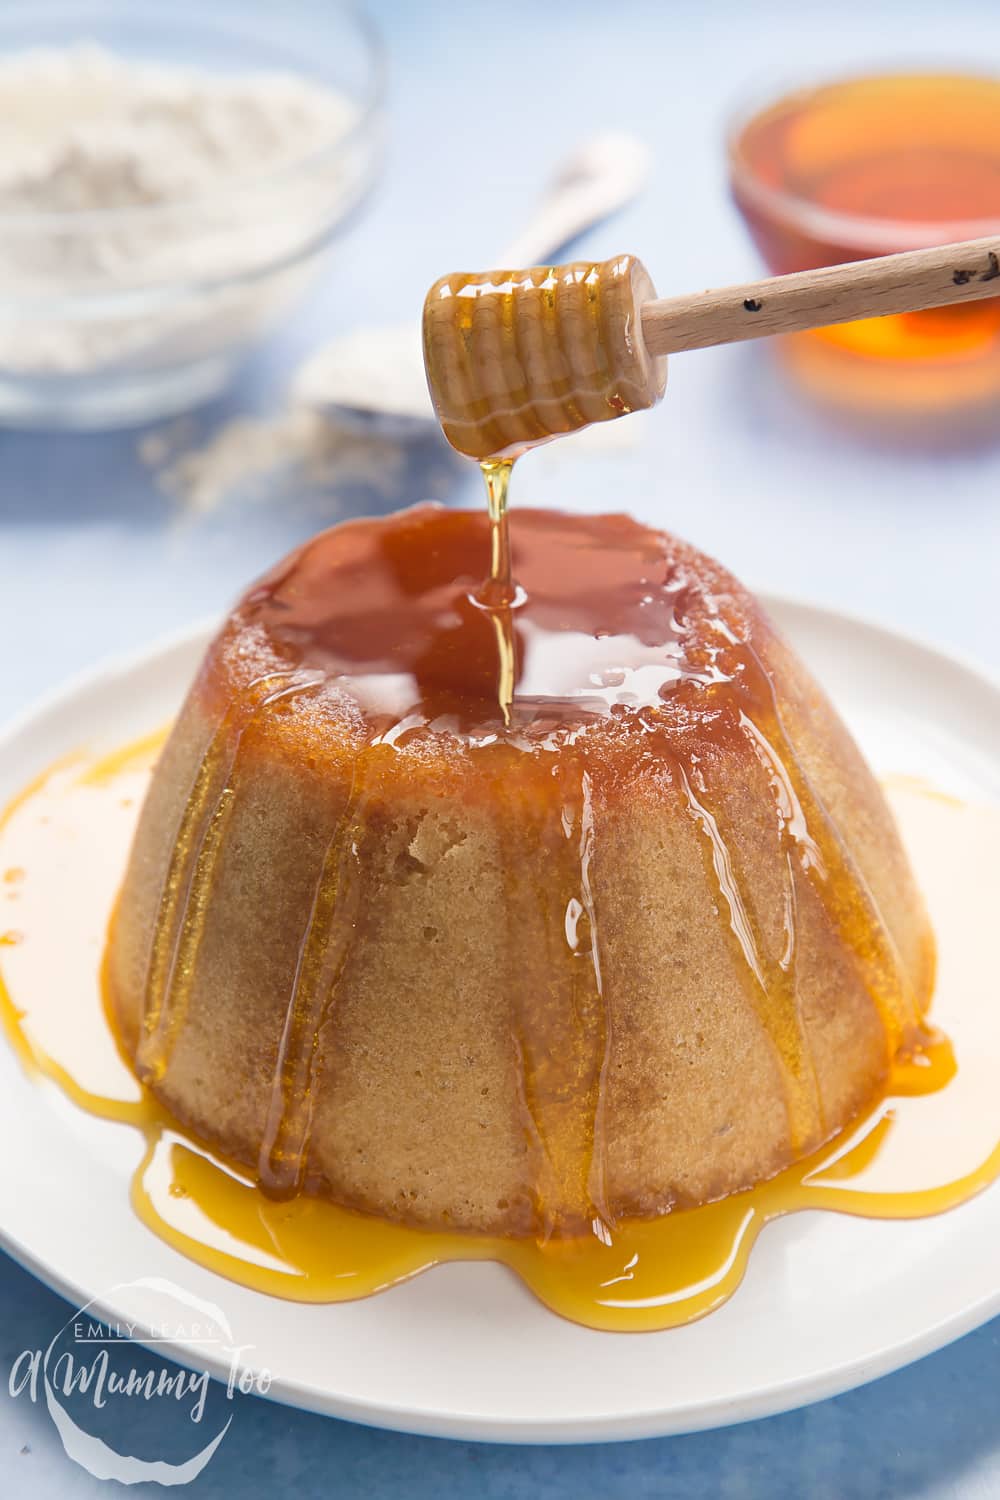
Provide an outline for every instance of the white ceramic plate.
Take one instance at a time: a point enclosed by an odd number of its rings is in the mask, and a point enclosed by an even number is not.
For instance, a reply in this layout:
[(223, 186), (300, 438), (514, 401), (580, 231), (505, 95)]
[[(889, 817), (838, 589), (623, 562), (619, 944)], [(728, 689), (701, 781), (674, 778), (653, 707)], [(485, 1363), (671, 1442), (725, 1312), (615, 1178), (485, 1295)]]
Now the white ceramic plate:
[[(146, 1230), (128, 1207), (128, 1184), (140, 1150), (135, 1132), (81, 1115), (53, 1088), (29, 1081), (8, 1048), (0, 1046), (0, 1213), (2, 1242), (13, 1256), (79, 1307), (93, 1297), (105, 1317), (150, 1325), (149, 1303), (143, 1287), (112, 1288), (138, 1277), (167, 1279), (222, 1309), (239, 1343), (253, 1346), (251, 1364), (271, 1370), (273, 1398), (349, 1419), (427, 1434), (518, 1442), (595, 1441), (689, 1431), (776, 1413), (860, 1384), (934, 1350), (1000, 1312), (1000, 1184), (952, 1213), (916, 1222), (876, 1222), (824, 1213), (799, 1214), (765, 1228), (743, 1284), (727, 1306), (694, 1325), (657, 1334), (607, 1334), (569, 1324), (543, 1308), (508, 1271), (490, 1264), (445, 1265), (365, 1302), (320, 1306), (290, 1304), (235, 1286), (188, 1262)], [(777, 620), (832, 694), (876, 768), (921, 775), (959, 796), (1000, 801), (1000, 688), (969, 667), (877, 627), (800, 604), (770, 601)], [(93, 673), (26, 716), (0, 740), (0, 805), (58, 755), (86, 743), (109, 748), (160, 725), (176, 707), (208, 639), (203, 629), (140, 658)], [(175, 1343), (170, 1352), (187, 1365), (220, 1373), (219, 1360), (190, 1343)]]

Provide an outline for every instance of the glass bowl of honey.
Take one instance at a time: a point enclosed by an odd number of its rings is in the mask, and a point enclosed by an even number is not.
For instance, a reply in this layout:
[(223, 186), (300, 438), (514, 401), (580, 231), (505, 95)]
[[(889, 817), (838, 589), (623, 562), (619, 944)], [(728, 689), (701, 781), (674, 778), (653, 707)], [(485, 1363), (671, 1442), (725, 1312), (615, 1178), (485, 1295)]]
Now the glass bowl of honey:
[[(1000, 232), (1000, 77), (929, 70), (872, 73), (799, 89), (742, 114), (731, 131), (727, 146), (732, 194), (768, 267), (775, 275)], [(858, 321), (784, 339), (781, 347), (798, 385), (845, 410), (927, 426), (935, 418), (980, 420), (991, 412), (1000, 420), (1000, 294), (997, 298), (943, 309)]]

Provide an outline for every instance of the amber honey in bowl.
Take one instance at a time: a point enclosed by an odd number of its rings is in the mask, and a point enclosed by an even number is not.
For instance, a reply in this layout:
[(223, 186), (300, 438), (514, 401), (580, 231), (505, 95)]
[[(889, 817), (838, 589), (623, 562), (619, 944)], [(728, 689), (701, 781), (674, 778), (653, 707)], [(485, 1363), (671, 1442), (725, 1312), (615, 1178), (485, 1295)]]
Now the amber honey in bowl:
[[(771, 272), (779, 274), (1000, 232), (1000, 78), (957, 73), (911, 72), (855, 77), (787, 95), (741, 120), (730, 139), (730, 174), (733, 196)], [(842, 404), (916, 415), (992, 407), (1000, 396), (1000, 297), (973, 303), (840, 325), (784, 340), (784, 351), (798, 377), (814, 392)]]

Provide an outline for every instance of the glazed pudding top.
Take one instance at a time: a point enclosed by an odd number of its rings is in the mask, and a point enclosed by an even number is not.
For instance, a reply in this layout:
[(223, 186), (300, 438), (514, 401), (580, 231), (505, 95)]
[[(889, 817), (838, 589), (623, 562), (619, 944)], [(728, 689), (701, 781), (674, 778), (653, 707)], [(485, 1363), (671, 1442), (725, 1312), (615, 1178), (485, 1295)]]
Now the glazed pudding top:
[[(510, 516), (512, 569), (517, 588), (510, 602), (493, 603), (484, 580), (489, 568), (489, 521), (484, 513), (421, 505), (390, 517), (349, 522), (314, 538), (252, 588), (237, 611), (238, 623), (264, 640), (289, 669), (314, 673), (353, 702), (371, 726), (434, 724), (477, 735), (508, 735), (663, 708), (683, 684), (695, 688), (728, 682), (740, 664), (732, 656), (741, 634), (748, 634), (747, 597), (728, 574), (681, 542), (622, 515), (581, 516), (519, 508)], [(514, 691), (508, 723), (497, 700), (498, 665), (506, 643), (512, 653)]]

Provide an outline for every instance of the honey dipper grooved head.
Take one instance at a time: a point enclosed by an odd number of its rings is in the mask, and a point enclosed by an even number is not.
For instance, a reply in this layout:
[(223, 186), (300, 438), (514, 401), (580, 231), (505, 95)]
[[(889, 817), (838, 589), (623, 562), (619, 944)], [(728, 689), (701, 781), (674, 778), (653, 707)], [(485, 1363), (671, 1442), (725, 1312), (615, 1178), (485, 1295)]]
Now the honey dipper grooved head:
[(435, 283), (425, 299), (423, 318), (424, 358), (430, 394), (446, 437), (455, 449), (474, 458), (511, 457), (555, 436), (654, 405), (664, 392), (667, 359), (650, 357), (643, 339), (640, 317), (642, 305), (656, 296), (651, 280), (640, 260), (626, 254), (600, 263), (576, 262), (564, 266), (445, 276)]

